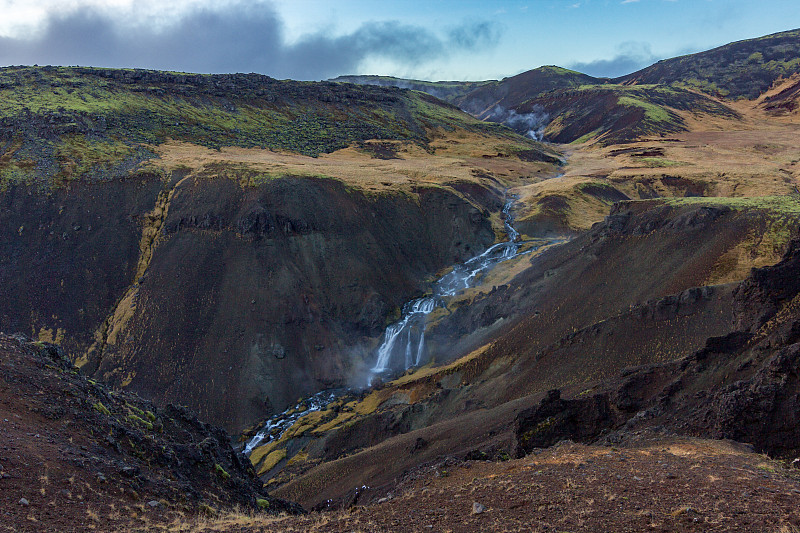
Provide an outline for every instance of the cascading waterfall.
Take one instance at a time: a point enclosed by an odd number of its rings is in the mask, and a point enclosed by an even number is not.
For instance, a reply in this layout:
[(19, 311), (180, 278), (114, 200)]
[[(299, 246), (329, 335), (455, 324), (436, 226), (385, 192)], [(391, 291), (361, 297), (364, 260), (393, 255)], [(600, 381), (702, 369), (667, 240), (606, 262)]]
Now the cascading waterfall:
[(404, 306), (401, 320), (388, 326), (384, 335), (384, 340), (377, 352), (377, 360), (372, 372), (376, 374), (389, 370), (389, 364), (393, 353), (395, 353), (398, 342), (405, 334), (406, 342), (404, 352), (406, 368), (419, 363), (424, 347), (424, 334), (426, 317), (436, 308), (436, 299), (432, 297), (423, 297), (409, 302)]
[[(504, 226), (509, 241), (495, 244), (482, 253), (455, 267), (434, 283), (431, 295), (412, 300), (404, 305), (400, 320), (388, 326), (385, 331), (383, 341), (376, 353), (376, 363), (370, 370), (367, 386), (371, 385), (375, 378), (404, 370), (423, 363), (425, 355), (425, 330), (428, 315), (438, 307), (445, 305), (444, 298), (454, 296), (459, 292), (475, 285), (480, 275), (484, 274), (500, 263), (536, 250), (535, 246), (521, 252), (520, 234), (512, 225), (513, 220), (510, 211), (513, 201), (508, 201), (503, 208)], [(266, 421), (260, 431), (249, 440), (242, 451), (247, 455), (256, 447), (277, 439), (301, 417), (311, 412), (325, 409), (329, 404), (348, 392), (346, 388), (321, 391)], [(563, 241), (563, 239), (552, 239), (541, 244), (552, 244)]]
[(520, 252), (521, 245), (519, 232), (512, 226), (513, 219), (510, 212), (513, 201), (507, 201), (502, 210), (505, 230), (509, 240), (493, 245), (481, 254), (461, 264), (457, 265), (433, 284), (432, 295), (410, 301), (403, 308), (400, 320), (388, 326), (385, 332), (382, 344), (378, 347), (375, 365), (371, 369), (367, 385), (371, 385), (376, 377), (387, 373), (402, 371), (419, 364), (423, 361), (425, 353), (425, 332), (427, 317), (436, 307), (444, 306), (443, 298), (453, 296), (463, 290), (474, 286), (479, 276), (487, 272), (500, 263), (531, 251)]

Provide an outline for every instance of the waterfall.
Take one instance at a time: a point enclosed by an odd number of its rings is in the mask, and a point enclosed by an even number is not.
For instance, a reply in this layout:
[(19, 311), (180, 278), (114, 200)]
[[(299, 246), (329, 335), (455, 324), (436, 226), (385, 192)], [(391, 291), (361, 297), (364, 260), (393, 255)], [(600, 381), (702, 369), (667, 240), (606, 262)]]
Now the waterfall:
[[(481, 275), (487, 273), (497, 264), (533, 251), (537, 246), (521, 252), (520, 233), (512, 226), (513, 220), (510, 212), (513, 201), (509, 201), (503, 207), (502, 212), (508, 241), (495, 244), (482, 253), (461, 264), (455, 265), (452, 270), (433, 283), (431, 295), (409, 301), (403, 307), (400, 320), (387, 326), (381, 343), (376, 352), (376, 362), (370, 370), (367, 386), (371, 385), (376, 377), (391, 375), (423, 363), (425, 359), (425, 333), (427, 318), (436, 308), (445, 306), (444, 298), (453, 297), (461, 291), (474, 286)], [(329, 404), (349, 391), (346, 389), (328, 389), (318, 393), (266, 421), (261, 429), (245, 445), (243, 452), (248, 455), (256, 447), (277, 439), (301, 417), (311, 412), (325, 409)], [(564, 239), (550, 239), (541, 245), (563, 242)]]
[[(376, 363), (370, 371), (374, 374), (380, 374), (390, 369), (390, 360), (403, 333), (406, 334), (405, 358), (406, 368), (418, 363), (420, 358), (419, 354), (424, 344), (424, 327), (425, 317), (433, 311), (438, 303), (431, 297), (423, 297), (409, 302), (404, 306), (401, 320), (388, 326), (384, 334), (384, 341), (378, 349)], [(417, 356), (412, 359), (413, 343), (413, 331), (416, 327), (420, 333), (417, 342)]]
[(512, 226), (513, 218), (511, 214), (513, 200), (505, 203), (502, 210), (505, 231), (508, 237), (508, 241), (495, 244), (479, 255), (457, 265), (449, 272), (433, 283), (432, 295), (410, 301), (403, 308), (400, 320), (388, 326), (385, 331), (382, 343), (377, 350), (376, 362), (369, 372), (368, 387), (378, 375), (400, 372), (422, 363), (425, 355), (425, 333), (427, 317), (437, 307), (445, 307), (443, 298), (454, 296), (460, 292), (476, 285), (478, 278), (500, 263), (532, 251), (520, 252), (521, 245), (519, 232)]

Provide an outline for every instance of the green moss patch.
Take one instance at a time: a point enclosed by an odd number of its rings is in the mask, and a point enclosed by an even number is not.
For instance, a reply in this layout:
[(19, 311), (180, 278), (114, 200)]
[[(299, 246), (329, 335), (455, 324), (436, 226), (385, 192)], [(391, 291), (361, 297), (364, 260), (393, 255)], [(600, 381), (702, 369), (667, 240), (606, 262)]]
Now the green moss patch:
[(214, 465), (214, 471), (217, 476), (221, 479), (224, 480), (228, 480), (230, 477), (230, 475), (220, 464), (216, 463)]
[[(311, 156), (331, 152), (368, 139), (391, 139), (427, 145), (430, 130), (461, 128), (514, 137), (511, 131), (499, 125), (484, 123), (426, 94), (393, 88), (344, 84), (280, 81), (262, 75), (198, 75), (138, 70), (100, 69), (73, 67), (8, 67), (0, 69), (0, 118), (14, 142), (0, 148), (0, 185), (36, 180), (50, 186), (58, 180), (111, 178), (125, 175), (145, 161), (156, 156), (151, 146), (175, 139), (214, 149), (231, 146), (285, 150)], [(253, 176), (253, 181), (270, 176)]]

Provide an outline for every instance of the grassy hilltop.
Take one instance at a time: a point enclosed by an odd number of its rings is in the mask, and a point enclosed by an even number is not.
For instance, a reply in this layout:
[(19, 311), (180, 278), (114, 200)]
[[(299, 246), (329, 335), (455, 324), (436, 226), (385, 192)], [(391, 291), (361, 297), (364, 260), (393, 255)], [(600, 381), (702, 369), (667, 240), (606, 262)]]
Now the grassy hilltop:
[(123, 173), (155, 155), (152, 147), (168, 140), (178, 140), (212, 148), (227, 146), (267, 148), (314, 156), (339, 150), (354, 142), (370, 139), (394, 139), (426, 145), (431, 130), (456, 127), (503, 135), (502, 128), (479, 121), (427, 95), (394, 88), (275, 80), (266, 76), (253, 74), (206, 75), (138, 70), (67, 67), (11, 67), (0, 69), (0, 178), (3, 182), (62, 179), (91, 175), (95, 178)]

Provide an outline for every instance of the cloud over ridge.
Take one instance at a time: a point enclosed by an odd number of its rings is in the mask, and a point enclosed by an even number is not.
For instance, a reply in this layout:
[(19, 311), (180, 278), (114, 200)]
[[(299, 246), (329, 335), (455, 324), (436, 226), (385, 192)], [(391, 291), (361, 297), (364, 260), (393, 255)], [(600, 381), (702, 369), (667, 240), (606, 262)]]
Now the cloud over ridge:
[(617, 54), (609, 59), (603, 59), (587, 62), (578, 62), (570, 64), (568, 68), (597, 77), (619, 77), (637, 71), (654, 63), (661, 58), (654, 55), (648, 43), (629, 41), (617, 45)]
[(369, 58), (382, 58), (404, 66), (416, 66), (457, 53), (495, 46), (500, 38), (498, 27), (492, 22), (469, 22), (447, 29), (439, 34), (419, 26), (388, 21), (365, 23), (350, 33), (335, 36), (320, 32), (307, 35), (292, 44), (285, 44), (282, 20), (269, 5), (240, 2), (220, 10), (202, 8), (188, 12), (166, 27), (125, 26), (105, 12), (92, 7), (84, 7), (70, 12), (50, 15), (40, 33), (30, 38), (0, 37), (0, 64), (26, 64), (85, 65), (109, 67), (131, 67), (209, 73), (236, 72), (258, 72), (275, 77), (314, 80), (357, 71), (359, 64)]

